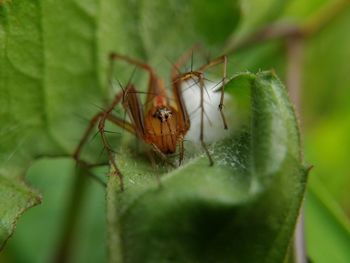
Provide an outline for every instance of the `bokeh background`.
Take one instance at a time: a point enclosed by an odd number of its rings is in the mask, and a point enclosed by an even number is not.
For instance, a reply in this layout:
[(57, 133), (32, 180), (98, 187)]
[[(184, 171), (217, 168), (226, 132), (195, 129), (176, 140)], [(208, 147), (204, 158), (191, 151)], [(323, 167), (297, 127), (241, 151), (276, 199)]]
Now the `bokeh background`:
[[(183, 5), (169, 0), (162, 4), (150, 4), (146, 1), (136, 1), (143, 15), (154, 18), (145, 20), (137, 30), (133, 28), (139, 18), (131, 16), (120, 24), (129, 28), (130, 35), (158, 29), (158, 39), (145, 39), (144, 50), (151, 49), (156, 42), (166, 41), (170, 44), (162, 47), (166, 50), (154, 50), (167, 55), (172, 51), (172, 42), (176, 47), (177, 51), (189, 46), (196, 37), (180, 29), (170, 29), (177, 33), (171, 35), (167, 34), (168, 27), (176, 27), (174, 24), (184, 20), (182, 27), (197, 28), (202, 38), (198, 38), (215, 56), (226, 52), (229, 56), (229, 74), (247, 70), (255, 72), (259, 70), (274, 69), (287, 86), (298, 111), (303, 141), (305, 162), (314, 166), (309, 176), (309, 182), (305, 202), (305, 230), (307, 254), (312, 262), (350, 262), (350, 92), (350, 1), (346, 0), (273, 0), (261, 1), (257, 0), (235, 1), (194, 1), (193, 15), (198, 17), (196, 24), (187, 24), (186, 11), (182, 10)], [(72, 160), (66, 158), (44, 159), (34, 162), (29, 171), (27, 177), (28, 181), (44, 195), (43, 203), (25, 213), (18, 223), (16, 232), (0, 256), (0, 262), (47, 262), (56, 257), (57, 244), (64, 240), (61, 229), (65, 228), (66, 220), (64, 216), (68, 210), (77, 208), (70, 206), (68, 200), (75, 197), (73, 190), (76, 183), (72, 176), (75, 165)], [(104, 204), (104, 190), (93, 181), (88, 181), (81, 199), (78, 214), (80, 219), (73, 227), (76, 242), (73, 262), (106, 262), (105, 239)], [(162, 67), (163, 54), (150, 59), (155, 66)], [(0, 1), (7, 5), (9, 10), (22, 1)], [(161, 16), (165, 7), (172, 12), (174, 18)], [(106, 32), (107, 36), (114, 37), (118, 34), (118, 27), (114, 32)], [(82, 235), (92, 236), (93, 240), (78, 238)], [(40, 228), (53, 230), (49, 232), (40, 232)], [(69, 7), (67, 3), (80, 1), (61, 1)], [(125, 12), (135, 14), (129, 8)], [(131, 49), (139, 49), (137, 43)], [(120, 48), (127, 52), (127, 47)], [(104, 1), (90, 1), (99, 3)]]

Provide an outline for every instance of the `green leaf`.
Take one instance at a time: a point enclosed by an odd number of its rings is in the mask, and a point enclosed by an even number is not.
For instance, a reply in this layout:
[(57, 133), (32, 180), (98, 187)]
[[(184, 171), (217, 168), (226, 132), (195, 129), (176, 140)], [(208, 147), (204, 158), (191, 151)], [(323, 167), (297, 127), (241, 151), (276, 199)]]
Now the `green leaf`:
[[(38, 200), (37, 195), (22, 184), (23, 176), (30, 163), (39, 156), (56, 155), (70, 155), (87, 125), (78, 121), (77, 114), (89, 118), (99, 110), (90, 105), (105, 106), (109, 98), (106, 79), (107, 55), (112, 50), (148, 62), (160, 72), (164, 79), (170, 67), (164, 67), (164, 56), (173, 61), (188, 48), (199, 40), (217, 55), (231, 31), (235, 30), (240, 17), (237, 0), (230, 5), (228, 1), (203, 11), (201, 1), (131, 1), (97, 0), (29, 1), (19, 0), (0, 4), (0, 119), (0, 145), (1, 205), (4, 209), (1, 216), (8, 219), (8, 226), (13, 226), (19, 214)], [(119, 235), (123, 260), (141, 262), (177, 257), (184, 260), (258, 261), (280, 262), (285, 258), (303, 193), (305, 172), (301, 164), (298, 131), (294, 115), (282, 84), (273, 74), (265, 72), (247, 76), (252, 96), (251, 124), (240, 133), (212, 147), (215, 166), (210, 168), (205, 157), (195, 157), (184, 166), (164, 176), (160, 188), (156, 185), (155, 173), (148, 162), (126, 153), (118, 155), (118, 162), (125, 176), (127, 189), (120, 197), (117, 204), (109, 203), (109, 215), (117, 210), (115, 217), (110, 220), (113, 229), (115, 220), (121, 228), (115, 232)], [(6, 240), (13, 230), (7, 227), (0, 241)], [(117, 75), (122, 79), (131, 77), (129, 72), (122, 72)], [(109, 186), (108, 196), (113, 198), (114, 187)], [(118, 242), (110, 241), (112, 259), (113, 246), (118, 246)], [(19, 196), (21, 200), (13, 201), (12, 196)], [(141, 89), (145, 89), (147, 85), (137, 85)], [(93, 151), (87, 153), (94, 154), (97, 149), (92, 147)], [(228, 27), (220, 26), (224, 21)], [(219, 11), (216, 17), (214, 8)]]
[(331, 194), (337, 201), (348, 215), (350, 210), (350, 185), (349, 168), (350, 142), (349, 138), (350, 128), (350, 112), (349, 101), (350, 91), (348, 88), (350, 84), (349, 66), (348, 59), (350, 52), (350, 36), (343, 33), (349, 28), (350, 20), (350, 8), (349, 1), (329, 1), (335, 5), (342, 3), (348, 3), (341, 10), (337, 16), (316, 35), (308, 40), (305, 47), (304, 84), (302, 105), (305, 122), (305, 139), (306, 157), (312, 163), (314, 163), (317, 170), (317, 175)]
[[(152, 169), (148, 163), (124, 151), (116, 160), (125, 178), (126, 190), (118, 194), (114, 205), (110, 205), (108, 213), (116, 212), (115, 222), (109, 232), (111, 237), (118, 235), (118, 243), (111, 244), (111, 252), (119, 250), (120, 262), (158, 262), (163, 261), (198, 262), (282, 262), (287, 256), (288, 250), (305, 187), (306, 171), (302, 166), (300, 157), (299, 134), (294, 112), (282, 83), (270, 72), (261, 72), (256, 74), (244, 73), (233, 78), (227, 88), (229, 93), (234, 93), (235, 81), (244, 79), (251, 89), (251, 123), (239, 133), (213, 146), (211, 150), (215, 163), (214, 167), (209, 167), (207, 158), (203, 156), (194, 157), (184, 165), (162, 176), (160, 185), (157, 185), (155, 175), (160, 175), (162, 171)], [(110, 175), (108, 196), (114, 196), (119, 187), (115, 185), (115, 177)]]
[(210, 1), (192, 0), (191, 1), (181, 0), (176, 1), (170, 0), (162, 1), (144, 0), (140, 6), (139, 19), (139, 31), (148, 61), (152, 63), (160, 74), (166, 77), (169, 70), (164, 65), (164, 57), (174, 62), (179, 56), (195, 44), (204, 44), (205, 48), (217, 56), (221, 54), (223, 46), (228, 38), (237, 27), (241, 17), (240, 12), (240, 1), (236, 1), (224, 0), (219, 3)]
[[(34, 159), (44, 156), (67, 156), (71, 155), (87, 125), (85, 121), (81, 122), (78, 116), (88, 119), (99, 110), (94, 105), (104, 107), (110, 99), (107, 87), (106, 72), (109, 52), (114, 51), (155, 64), (159, 67), (159, 62), (166, 63), (166, 57), (173, 61), (196, 42), (200, 41), (217, 50), (222, 46), (225, 39), (235, 27), (239, 18), (238, 2), (234, 1), (229, 7), (229, 0), (215, 7), (222, 15), (214, 16), (213, 9), (197, 10), (201, 5), (200, 1), (162, 1), (157, 3), (153, 1), (132, 1), (98, 0), (82, 1), (78, 0), (46, 1), (35, 0), (31, 1), (21, 0), (17, 1), (0, 1), (0, 177), (15, 186), (6, 190), (1, 196), (0, 202), (3, 206), (1, 217), (9, 221), (0, 240), (1, 245), (11, 233), (19, 214), (37, 202), (32, 202), (34, 193), (22, 183), (25, 172)], [(101, 144), (97, 142), (86, 155), (100, 151)], [(118, 75), (121, 79), (128, 79), (131, 72), (123, 72)], [(216, 29), (215, 38), (210, 38), (209, 29)], [(21, 202), (16, 202), (9, 195), (21, 196)], [(228, 21), (229, 28), (219, 26), (222, 21)], [(7, 207), (18, 207), (18, 212), (7, 210)], [(204, 21), (204, 14), (210, 14), (211, 20)], [(22, 189), (29, 194), (22, 194)], [(35, 201), (40, 196), (36, 194)]]
[(0, 249), (2, 248), (7, 240), (11, 235), (16, 225), (16, 219), (27, 209), (41, 202), (40, 196), (35, 192), (31, 191), (27, 186), (22, 183), (0, 176)]
[(350, 261), (350, 253), (349, 249), (350, 239), (350, 225), (348, 219), (334, 199), (328, 192), (317, 177), (313, 177), (309, 185), (306, 197), (306, 233), (308, 253), (313, 262), (323, 263), (324, 262), (335, 262), (344, 263)]
[[(304, 74), (305, 76), (304, 85), (305, 87), (303, 95), (307, 98), (317, 95), (317, 99), (305, 101), (303, 106), (306, 110), (305, 115), (306, 120), (320, 119), (320, 116), (330, 117), (333, 115), (339, 115), (340, 113), (349, 111), (349, 107), (348, 98), (350, 94), (347, 88), (350, 82), (350, 77), (348, 73), (348, 60), (346, 59), (350, 53), (349, 44), (350, 46), (350, 36), (342, 34), (348, 29), (350, 21), (350, 6), (348, 1), (335, 1), (334, 6), (338, 3), (347, 3), (347, 6), (343, 4), (341, 11), (332, 21), (332, 23), (326, 26), (316, 35), (308, 40), (305, 47), (305, 62), (304, 66), (305, 70)], [(335, 65), (333, 68), (329, 65)], [(321, 78), (318, 76), (325, 76)], [(328, 52), (330, 50), (333, 52)]]
[(241, 1), (242, 11), (242, 18), (239, 26), (237, 32), (234, 37), (236, 38), (251, 32), (258, 28), (264, 27), (266, 25), (270, 22), (273, 22), (279, 19), (283, 13), (293, 1), (287, 0), (286, 1), (270, 0), (263, 1), (257, 0), (251, 0), (247, 1)]
[[(34, 209), (31, 209), (22, 215), (16, 227), (16, 231), (7, 244), (4, 250), (0, 254), (0, 262), (24, 262), (28, 263), (47, 262), (57, 261), (63, 253), (58, 253), (63, 245), (67, 246), (72, 262), (83, 262), (87, 263), (102, 262), (106, 262), (105, 217), (103, 216), (105, 211), (104, 201), (105, 197), (104, 193), (105, 189), (98, 184), (90, 177), (75, 177), (74, 172), (76, 165), (74, 161), (68, 158), (45, 158), (35, 162), (27, 172), (26, 179), (39, 190), (43, 196), (43, 200), (42, 204)], [(67, 235), (67, 230), (73, 237), (73, 245), (69, 246)], [(76, 217), (76, 224), (69, 228), (66, 224)], [(81, 201), (75, 198), (75, 202), (70, 201), (75, 197), (82, 196)], [(93, 239), (85, 238), (92, 235)]]

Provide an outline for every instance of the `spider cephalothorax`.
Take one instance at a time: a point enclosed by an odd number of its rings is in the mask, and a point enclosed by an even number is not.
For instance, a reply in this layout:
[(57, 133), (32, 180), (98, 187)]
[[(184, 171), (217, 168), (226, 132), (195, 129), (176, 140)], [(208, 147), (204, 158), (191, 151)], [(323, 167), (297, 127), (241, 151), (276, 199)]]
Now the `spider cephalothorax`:
[(146, 141), (152, 144), (152, 143), (162, 152), (166, 154), (173, 153), (176, 151), (176, 146), (180, 139), (180, 136), (183, 136), (185, 131), (182, 131), (179, 125), (178, 113), (175, 109), (168, 105), (163, 106), (151, 108), (148, 114), (145, 119)]

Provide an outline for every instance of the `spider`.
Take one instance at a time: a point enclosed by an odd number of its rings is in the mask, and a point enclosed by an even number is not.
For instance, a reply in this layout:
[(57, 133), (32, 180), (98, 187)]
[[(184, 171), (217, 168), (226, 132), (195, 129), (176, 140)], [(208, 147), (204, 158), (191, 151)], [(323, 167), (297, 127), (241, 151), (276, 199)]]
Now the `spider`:
[[(218, 106), (223, 122), (225, 130), (227, 125), (223, 111), (224, 91), (226, 77), (227, 57), (223, 55), (194, 70), (183, 73), (179, 70), (190, 57), (193, 52), (193, 48), (180, 57), (172, 67), (171, 72), (171, 84), (173, 91), (174, 103), (170, 103), (163, 80), (159, 78), (151, 67), (147, 64), (120, 54), (112, 53), (109, 56), (110, 67), (109, 76), (109, 82), (111, 83), (112, 73), (115, 61), (118, 60), (131, 64), (147, 72), (149, 77), (147, 97), (145, 106), (142, 105), (136, 88), (130, 81), (121, 92), (117, 93), (109, 106), (104, 110), (96, 114), (91, 120), (82, 138), (73, 155), (74, 159), (78, 162), (80, 161), (80, 153), (89, 136), (96, 124), (104, 145), (107, 150), (109, 160), (116, 174), (120, 179), (120, 186), (123, 191), (123, 176), (117, 166), (113, 155), (113, 151), (108, 142), (105, 133), (105, 122), (108, 121), (133, 134), (139, 139), (150, 145), (156, 154), (163, 160), (168, 162), (166, 155), (175, 153), (178, 145), (179, 153), (179, 166), (182, 162), (184, 157), (184, 138), (190, 127), (190, 118), (182, 96), (183, 82), (193, 80), (199, 88), (201, 97), (200, 106), (201, 111), (200, 140), (202, 146), (208, 158), (210, 167), (214, 163), (211, 156), (204, 141), (204, 107), (203, 102), (204, 88), (204, 71), (219, 64), (223, 64), (223, 76), (221, 84), (221, 92), (220, 103)], [(112, 114), (115, 107), (121, 103), (131, 122), (129, 122)]]

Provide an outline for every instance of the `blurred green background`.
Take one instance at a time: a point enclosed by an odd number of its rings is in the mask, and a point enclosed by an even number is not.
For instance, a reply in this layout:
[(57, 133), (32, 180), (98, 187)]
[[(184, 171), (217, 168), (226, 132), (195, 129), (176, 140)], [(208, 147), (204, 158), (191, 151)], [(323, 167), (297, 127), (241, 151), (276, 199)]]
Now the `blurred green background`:
[[(229, 55), (231, 74), (237, 71), (267, 69), (274, 69), (291, 90), (293, 99), (298, 106), (306, 163), (314, 166), (309, 177), (309, 184), (305, 202), (306, 236), (306, 245), (308, 254), (312, 262), (350, 262), (350, 167), (349, 163), (350, 149), (350, 1), (332, 0), (292, 0), (288, 1), (272, 0), (248, 0), (239, 2), (229, 1), (217, 1), (214, 6), (210, 1), (195, 1), (199, 24), (195, 26), (204, 32), (205, 38), (213, 53), (220, 53), (225, 50)], [(17, 230), (0, 256), (0, 262), (49, 262), (55, 253), (55, 249), (62, 237), (61, 231), (65, 222), (64, 216), (69, 207), (74, 182), (73, 175), (74, 163), (68, 159), (51, 160), (43, 159), (33, 164), (27, 176), (28, 181), (43, 194), (43, 204), (27, 211), (18, 221)], [(76, 243), (73, 262), (103, 262), (102, 258), (106, 259), (104, 219), (104, 189), (92, 180), (88, 180), (80, 208), (77, 212), (80, 219), (74, 231)], [(259, 38), (250, 45), (246, 44), (236, 49), (234, 44), (272, 23), (279, 25), (294, 25), (314, 28), (305, 36), (271, 36), (265, 32), (269, 39)], [(240, 17), (226, 23), (225, 17), (229, 17), (232, 10), (239, 9)], [(176, 16), (181, 5), (175, 1), (167, 1)], [(37, 234), (43, 226), (52, 229), (53, 232)], [(223, 26), (214, 27), (205, 14)], [(83, 234), (93, 237), (93, 241), (79, 238)], [(221, 38), (225, 45), (210, 44)], [(145, 46), (150, 45), (158, 40), (148, 39)], [(235, 30), (226, 27), (231, 23), (238, 26)], [(210, 14), (202, 11), (210, 5)], [(155, 8), (154, 15), (163, 11)], [(13, 1), (0, 1), (11, 5)], [(148, 26), (152, 29), (152, 25), (143, 25), (146, 31)], [(177, 31), (177, 36), (181, 39), (181, 31)], [(203, 31), (216, 32), (209, 35)], [(132, 17), (127, 23), (133, 24)], [(177, 43), (175, 37), (170, 39)], [(155, 23), (161, 22), (154, 18)], [(41, 220), (45, 214), (45, 221)], [(143, 2), (137, 3), (142, 6)]]

